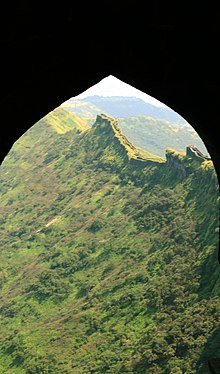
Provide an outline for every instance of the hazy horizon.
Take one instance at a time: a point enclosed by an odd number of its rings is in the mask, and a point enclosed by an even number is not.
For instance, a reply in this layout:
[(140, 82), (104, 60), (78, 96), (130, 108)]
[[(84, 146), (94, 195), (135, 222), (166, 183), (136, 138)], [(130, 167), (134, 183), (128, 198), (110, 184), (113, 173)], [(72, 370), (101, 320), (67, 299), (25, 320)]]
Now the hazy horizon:
[(80, 94), (72, 97), (63, 103), (64, 104), (70, 100), (75, 99), (84, 99), (90, 96), (113, 97), (133, 97), (141, 99), (145, 102), (154, 106), (162, 108), (169, 108), (163, 103), (149, 95), (124, 82), (117, 78), (112, 75), (109, 75), (96, 84), (86, 90)]

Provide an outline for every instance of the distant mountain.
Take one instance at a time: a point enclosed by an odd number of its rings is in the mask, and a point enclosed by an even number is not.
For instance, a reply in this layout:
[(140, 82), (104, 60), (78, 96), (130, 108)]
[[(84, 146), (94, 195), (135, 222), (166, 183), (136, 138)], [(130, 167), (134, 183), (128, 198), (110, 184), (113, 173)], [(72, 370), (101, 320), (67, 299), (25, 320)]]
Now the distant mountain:
[(203, 153), (208, 155), (207, 149), (201, 139), (193, 128), (188, 124), (177, 124), (169, 123), (149, 117), (143, 116), (139, 116), (133, 117), (118, 118), (119, 126), (127, 137), (138, 147), (145, 149), (153, 153), (162, 157), (165, 157), (165, 152), (167, 147), (173, 148), (179, 151), (185, 151), (186, 146), (191, 144), (197, 146)]
[(79, 117), (87, 121), (90, 125), (91, 127), (94, 123), (97, 115), (98, 114), (102, 113), (102, 110), (93, 104), (81, 99), (70, 99), (61, 105), (61, 108), (63, 108), (69, 112), (75, 114)]
[(127, 137), (138, 147), (142, 148), (159, 156), (164, 157), (167, 146), (173, 148), (179, 151), (184, 151), (187, 145), (192, 144), (198, 147), (204, 153), (208, 154), (207, 150), (203, 142), (194, 129), (180, 116), (169, 108), (157, 107), (147, 103), (140, 99), (129, 97), (104, 97), (95, 96), (84, 99), (71, 99), (63, 104), (62, 107), (87, 121), (88, 124), (93, 125), (96, 115), (103, 112), (118, 119), (119, 126)]
[(155, 98), (141, 91), (127, 83), (126, 83), (115, 77), (110, 75), (100, 81), (83, 92), (75, 97), (77, 99), (83, 99), (89, 97), (97, 96), (102, 97), (125, 97), (129, 98), (132, 97), (141, 99), (145, 102), (157, 107), (167, 107), (166, 105)]
[(104, 115), (98, 115), (93, 126), (89, 127), (85, 121), (60, 107), (39, 121), (16, 142), (0, 167), (0, 233), (1, 237), (0, 254), (0, 373), (26, 374), (49, 373), (53, 374), (158, 373), (208, 373), (207, 359), (220, 355), (219, 307), (220, 303), (219, 267), (216, 250), (219, 242), (218, 229), (218, 183), (212, 160), (206, 160), (190, 148), (183, 154), (168, 148), (164, 160), (134, 146), (119, 128), (116, 120)]
[[(97, 96), (91, 96), (80, 100), (83, 102), (96, 107), (102, 112), (107, 114), (116, 118), (121, 117), (145, 116), (149, 116), (163, 121), (167, 121), (171, 123), (180, 124), (186, 124), (187, 122), (177, 113), (171, 109), (167, 107), (160, 107), (147, 103), (140, 98), (116, 96), (107, 97)], [(68, 108), (68, 104), (74, 103), (74, 98), (66, 102), (65, 103), (65, 107)]]

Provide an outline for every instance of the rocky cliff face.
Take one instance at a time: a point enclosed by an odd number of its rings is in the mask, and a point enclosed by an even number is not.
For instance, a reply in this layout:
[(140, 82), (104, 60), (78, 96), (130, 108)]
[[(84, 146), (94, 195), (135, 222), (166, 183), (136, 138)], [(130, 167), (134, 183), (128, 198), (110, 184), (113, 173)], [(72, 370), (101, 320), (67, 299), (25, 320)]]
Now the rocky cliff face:
[(196, 147), (192, 146), (187, 146), (186, 149), (186, 153), (182, 152), (178, 152), (175, 150), (168, 148), (167, 147), (166, 154), (166, 160), (168, 165), (169, 165), (176, 170), (180, 171), (181, 174), (185, 177), (186, 177), (195, 171), (195, 170), (199, 169), (201, 170), (199, 171), (206, 170), (206, 175), (211, 174), (209, 173), (213, 174), (214, 171), (214, 167), (212, 162), (210, 158), (200, 152)]
[(184, 166), (183, 159), (185, 158), (185, 154), (184, 153), (180, 153), (176, 151), (169, 148), (166, 151), (166, 160), (168, 165), (177, 170), (185, 177), (187, 176), (187, 169), (185, 164)]
[(152, 154), (146, 151), (139, 149), (132, 144), (122, 132), (118, 125), (118, 121), (104, 114), (99, 114), (101, 115), (97, 115), (96, 121), (93, 127), (97, 132), (102, 133), (108, 135), (109, 140), (113, 140), (126, 158), (127, 161), (134, 165), (143, 167), (147, 164), (154, 162), (161, 163), (165, 161), (160, 157)]
[(200, 151), (197, 147), (192, 145), (188, 145), (186, 148), (186, 155), (191, 158), (198, 161), (203, 162), (205, 160), (210, 160), (210, 157), (207, 156)]
[(103, 135), (116, 144), (121, 153), (125, 158), (128, 163), (136, 168), (144, 168), (147, 166), (154, 165), (159, 166), (160, 163), (162, 167), (170, 167), (178, 172), (184, 177), (186, 177), (193, 172), (204, 163), (204, 166), (207, 161), (213, 166), (212, 162), (210, 158), (201, 153), (196, 147), (192, 146), (186, 146), (186, 152), (179, 152), (170, 148), (167, 148), (166, 153), (166, 160), (163, 159), (140, 149), (139, 149), (132, 144), (123, 133), (121, 129), (118, 126), (118, 121), (104, 114), (99, 114), (101, 115), (97, 115), (96, 121), (93, 128), (98, 133)]

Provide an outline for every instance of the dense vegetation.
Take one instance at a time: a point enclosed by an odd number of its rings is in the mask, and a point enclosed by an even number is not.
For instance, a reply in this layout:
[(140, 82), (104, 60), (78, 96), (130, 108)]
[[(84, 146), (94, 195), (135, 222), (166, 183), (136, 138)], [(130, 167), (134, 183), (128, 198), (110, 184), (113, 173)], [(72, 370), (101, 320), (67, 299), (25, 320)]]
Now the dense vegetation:
[[(107, 127), (99, 120), (90, 130), (86, 123), (60, 108), (36, 124), (16, 142), (0, 169), (1, 200), (0, 303), (0, 372), (14, 374), (30, 373), (161, 373), (167, 374), (190, 373), (208, 373), (207, 358), (220, 356), (219, 337), (220, 282), (217, 258), (218, 238), (218, 183), (212, 162), (192, 158), (171, 150), (167, 150), (167, 162), (154, 161), (146, 155), (144, 162), (128, 156), (122, 142), (114, 136), (111, 126)], [(63, 124), (64, 116), (68, 116), (68, 127)]]

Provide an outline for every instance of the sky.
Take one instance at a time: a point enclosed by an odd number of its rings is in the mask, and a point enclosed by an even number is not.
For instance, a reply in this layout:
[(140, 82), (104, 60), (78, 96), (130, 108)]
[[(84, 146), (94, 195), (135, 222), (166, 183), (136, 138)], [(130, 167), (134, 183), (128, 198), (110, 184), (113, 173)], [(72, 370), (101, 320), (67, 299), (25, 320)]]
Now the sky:
[(148, 103), (158, 107), (165, 107), (167, 106), (149, 95), (137, 89), (115, 77), (113, 75), (109, 75), (109, 76), (103, 79), (98, 83), (88, 89), (82, 93), (74, 97), (76, 99), (81, 99), (85, 98), (89, 96), (96, 96), (94, 95), (103, 96), (121, 96), (134, 97), (139, 98)]

